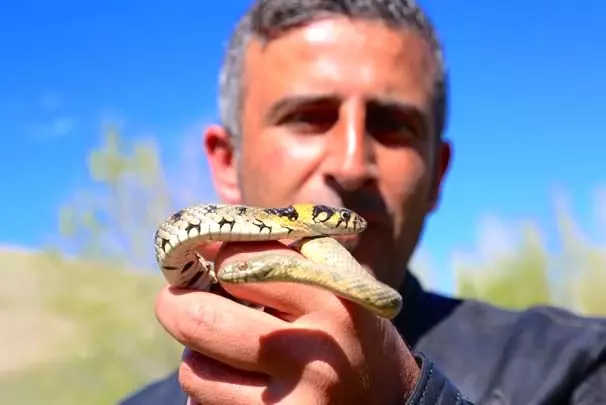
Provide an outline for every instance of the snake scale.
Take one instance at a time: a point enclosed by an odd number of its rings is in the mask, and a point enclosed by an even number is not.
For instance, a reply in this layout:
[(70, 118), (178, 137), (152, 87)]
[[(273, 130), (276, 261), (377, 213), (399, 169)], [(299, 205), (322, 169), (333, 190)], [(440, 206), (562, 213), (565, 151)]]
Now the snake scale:
[[(367, 221), (352, 210), (311, 203), (292, 205), (280, 208), (264, 208), (241, 205), (219, 204), (200, 204), (180, 210), (161, 222), (155, 234), (155, 255), (159, 266), (168, 283), (174, 286), (207, 291), (212, 285), (220, 282), (233, 284), (282, 281), (306, 284), (330, 290), (337, 295), (360, 305), (381, 317), (392, 319), (398, 314), (402, 306), (402, 297), (397, 291), (376, 279), (361, 266), (347, 249), (332, 236), (362, 233), (367, 227)], [(262, 253), (252, 259), (231, 261), (216, 271), (213, 262), (203, 258), (198, 249), (201, 244), (217, 242), (265, 241), (281, 239), (296, 240), (289, 246), (303, 255), (282, 255), (275, 253)]]

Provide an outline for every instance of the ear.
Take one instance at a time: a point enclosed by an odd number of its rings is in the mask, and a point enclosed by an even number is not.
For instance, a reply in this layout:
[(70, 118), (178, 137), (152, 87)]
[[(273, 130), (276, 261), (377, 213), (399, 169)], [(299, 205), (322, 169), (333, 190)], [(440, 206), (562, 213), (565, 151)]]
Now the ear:
[(449, 169), (452, 155), (452, 146), (450, 142), (446, 140), (441, 140), (437, 151), (434, 170), (434, 175), (432, 187), (430, 195), (430, 202), (429, 212), (433, 212), (438, 208), (441, 195), (442, 186), (448, 169)]
[(221, 201), (230, 204), (241, 204), (241, 196), (238, 179), (237, 162), (234, 149), (229, 134), (225, 128), (219, 125), (212, 125), (205, 130), (203, 137), (203, 145), (205, 153), (209, 163), (211, 176), (215, 189)]

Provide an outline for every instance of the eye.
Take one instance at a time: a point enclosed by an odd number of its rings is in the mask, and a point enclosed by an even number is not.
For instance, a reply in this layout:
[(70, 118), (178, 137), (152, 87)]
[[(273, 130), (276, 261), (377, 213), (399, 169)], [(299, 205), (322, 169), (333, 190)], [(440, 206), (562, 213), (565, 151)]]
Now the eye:
[(381, 143), (396, 145), (405, 145), (417, 139), (423, 138), (424, 134), (424, 129), (422, 117), (414, 111), (405, 110), (396, 106), (370, 105), (368, 109), (366, 123), (368, 132)]
[(345, 221), (349, 221), (351, 217), (351, 216), (350, 212), (349, 212), (346, 211), (342, 212), (341, 216)]
[(298, 218), (298, 214), (296, 210), (292, 209), (290, 209), (288, 213), (288, 218), (289, 220), (294, 221)]
[(390, 116), (380, 118), (367, 123), (369, 133), (373, 135), (379, 141), (387, 143), (410, 140), (417, 136), (415, 127), (405, 120)]
[(312, 107), (291, 112), (288, 114), (281, 120), (281, 124), (287, 126), (296, 132), (303, 133), (324, 133), (331, 129), (338, 120), (339, 117), (338, 110), (330, 108), (310, 108)]

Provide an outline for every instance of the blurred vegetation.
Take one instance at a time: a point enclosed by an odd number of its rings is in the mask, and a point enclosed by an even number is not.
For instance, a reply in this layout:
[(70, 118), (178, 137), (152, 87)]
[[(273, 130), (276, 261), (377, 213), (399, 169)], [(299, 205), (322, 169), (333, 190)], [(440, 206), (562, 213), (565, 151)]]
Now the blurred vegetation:
[(463, 297), (484, 300), (503, 307), (514, 309), (521, 309), (536, 305), (554, 305), (587, 315), (606, 316), (606, 246), (592, 241), (578, 228), (569, 212), (560, 204), (556, 207), (555, 218), (557, 224), (559, 247), (555, 252), (548, 250), (536, 224), (529, 221), (522, 224), (519, 229), (521, 237), (514, 251), (490, 257), (473, 264), (459, 264), (455, 266), (457, 285), (457, 295)]
[(159, 150), (153, 139), (139, 139), (127, 142), (115, 127), (109, 125), (105, 131), (100, 147), (89, 154), (87, 163), (90, 177), (94, 185), (91, 189), (85, 189), (78, 192), (73, 199), (60, 209), (59, 216), (60, 250), (72, 252), (78, 257), (101, 261), (124, 267), (150, 267), (151, 263), (150, 243), (156, 226), (163, 217), (169, 214), (176, 203), (162, 165)]
[[(165, 281), (156, 269), (151, 246), (155, 229), (160, 220), (171, 212), (178, 200), (170, 188), (157, 145), (152, 139), (126, 140), (115, 127), (109, 126), (103, 133), (100, 146), (90, 152), (87, 162), (92, 187), (78, 191), (58, 212), (58, 237), (46, 252), (4, 251), (0, 255), (7, 280), (20, 280), (18, 286), (5, 285), (0, 313), (14, 322), (16, 332), (6, 337), (11, 340), (2, 345), (8, 353), (0, 372), (0, 404), (44, 403), (48, 405), (77, 403), (96, 404), (113, 404), (138, 387), (175, 369), (182, 350), (157, 323), (153, 312), (155, 296)], [(21, 356), (37, 357), (25, 362)]]
[(2, 343), (3, 352), (0, 358), (0, 404), (33, 404), (60, 405), (81, 403), (88, 404), (113, 404), (137, 387), (161, 376), (177, 364), (181, 351), (177, 344), (158, 326), (153, 311), (155, 297), (162, 283), (159, 277), (123, 271), (94, 262), (63, 259), (49, 254), (13, 251), (0, 253), (5, 279), (20, 284), (2, 292), (0, 316), (16, 329), (0, 335), (0, 339), (11, 339)]
[[(49, 252), (5, 252), (0, 255), (7, 276), (0, 302), (0, 315), (15, 325), (14, 333), (5, 335), (6, 364), (0, 370), (0, 403), (44, 403), (48, 405), (73, 403), (112, 404), (143, 384), (174, 369), (180, 357), (180, 348), (160, 327), (153, 315), (153, 304), (157, 291), (164, 282), (153, 261), (151, 245), (154, 229), (161, 219), (183, 203), (169, 185), (157, 145), (150, 140), (127, 141), (115, 127), (108, 127), (98, 148), (88, 155), (88, 169), (93, 186), (76, 194), (59, 212), (59, 239)], [(529, 222), (521, 227), (519, 244), (512, 252), (456, 266), (457, 295), (485, 300), (504, 307), (521, 308), (537, 304), (552, 304), (589, 314), (606, 315), (606, 250), (581, 236), (570, 216), (560, 209), (556, 216), (562, 248), (555, 254), (549, 252), (535, 224)]]

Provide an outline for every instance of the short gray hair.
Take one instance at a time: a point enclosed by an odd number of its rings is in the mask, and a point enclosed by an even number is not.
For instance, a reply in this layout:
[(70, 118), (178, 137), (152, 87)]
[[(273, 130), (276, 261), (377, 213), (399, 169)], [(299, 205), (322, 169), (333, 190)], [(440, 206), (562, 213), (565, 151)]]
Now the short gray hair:
[(427, 42), (431, 49), (438, 69), (434, 80), (433, 109), (434, 126), (439, 137), (443, 135), (446, 125), (447, 93), (447, 76), (442, 47), (432, 24), (419, 6), (412, 0), (257, 0), (238, 23), (229, 43), (225, 58), (220, 72), (219, 93), (219, 110), (221, 123), (229, 133), (235, 147), (239, 147), (241, 136), (241, 114), (245, 90), (244, 75), (244, 60), (247, 46), (252, 37), (264, 43), (288, 30), (328, 16), (343, 16), (356, 19), (378, 20), (394, 28), (411, 28), (421, 35)]

